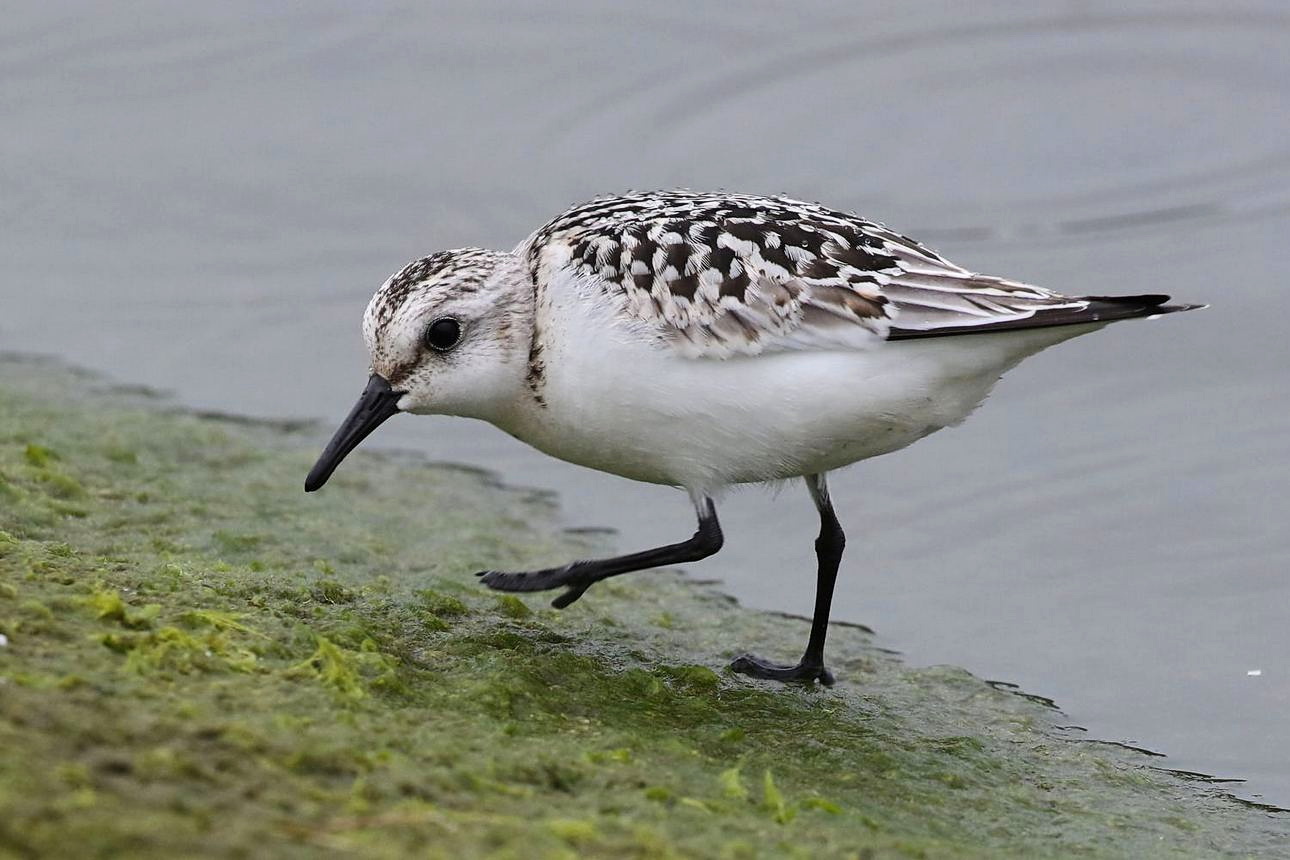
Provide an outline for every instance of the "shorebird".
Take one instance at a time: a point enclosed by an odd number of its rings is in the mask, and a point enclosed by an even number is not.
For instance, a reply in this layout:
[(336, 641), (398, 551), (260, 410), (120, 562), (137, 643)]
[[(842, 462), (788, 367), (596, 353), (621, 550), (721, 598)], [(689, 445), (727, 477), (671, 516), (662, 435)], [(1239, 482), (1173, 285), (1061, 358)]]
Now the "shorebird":
[(1117, 320), (1165, 314), (1200, 306), (1171, 304), (1165, 295), (1073, 296), (960, 268), (924, 245), (854, 214), (788, 198), (674, 190), (601, 197), (566, 210), (508, 252), (471, 247), (435, 253), (404, 266), (376, 291), (362, 320), (371, 373), (365, 390), (306, 478), (305, 491), (320, 489), (343, 458), (382, 422), (399, 412), (481, 418), (550, 456), (632, 479), (682, 488), (689, 494), (699, 521), (690, 539), (640, 552), (529, 572), (486, 571), (478, 575), (492, 589), (511, 592), (563, 589), (552, 605), (567, 608), (598, 581), (625, 573), (704, 559), (723, 546), (715, 499), (730, 485), (802, 478), (819, 514), (816, 599), (808, 643), (797, 665), (780, 665), (745, 653), (730, 668), (758, 678), (834, 683), (823, 657), (831, 600), (845, 541), (825, 480), (831, 470), (899, 449), (966, 418), (986, 398), (1001, 374), (1034, 353)]

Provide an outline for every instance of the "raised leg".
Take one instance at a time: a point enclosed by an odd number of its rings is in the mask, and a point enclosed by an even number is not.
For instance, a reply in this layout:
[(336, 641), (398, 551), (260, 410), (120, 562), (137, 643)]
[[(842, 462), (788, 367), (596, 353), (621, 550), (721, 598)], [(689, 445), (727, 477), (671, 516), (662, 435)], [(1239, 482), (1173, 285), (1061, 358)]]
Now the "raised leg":
[(626, 555), (603, 559), (576, 561), (561, 567), (529, 572), (509, 572), (485, 571), (477, 574), (487, 586), (495, 590), (516, 592), (548, 590), (563, 587), (568, 589), (551, 602), (555, 608), (565, 608), (579, 598), (594, 583), (613, 576), (656, 567), (700, 560), (717, 552), (722, 546), (723, 538), (712, 498), (696, 494), (693, 498), (698, 516), (698, 529), (692, 537), (682, 542)]
[(815, 606), (810, 635), (803, 657), (795, 667), (771, 663), (746, 653), (731, 664), (731, 670), (759, 678), (786, 681), (800, 680), (810, 682), (818, 680), (826, 686), (834, 683), (834, 676), (824, 665), (824, 648), (833, 593), (838, 569), (845, 545), (845, 536), (833, 510), (824, 474), (806, 476), (804, 480), (820, 515), (821, 527), (815, 543), (818, 564)]

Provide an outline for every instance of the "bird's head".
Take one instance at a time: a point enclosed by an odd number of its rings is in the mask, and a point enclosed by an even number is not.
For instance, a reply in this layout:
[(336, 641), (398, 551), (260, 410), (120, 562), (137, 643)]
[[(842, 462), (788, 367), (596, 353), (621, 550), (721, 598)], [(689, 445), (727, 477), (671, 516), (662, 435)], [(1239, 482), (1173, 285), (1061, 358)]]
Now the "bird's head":
[(398, 412), (455, 415), (495, 420), (511, 408), (523, 387), (531, 341), (534, 298), (531, 281), (520, 260), (511, 253), (469, 248), (436, 253), (411, 263), (387, 280), (374, 295), (364, 315), (363, 332), (370, 359), (371, 379), (356, 405), (334, 436), (305, 481), (307, 492), (320, 488), (346, 455), (381, 423)]

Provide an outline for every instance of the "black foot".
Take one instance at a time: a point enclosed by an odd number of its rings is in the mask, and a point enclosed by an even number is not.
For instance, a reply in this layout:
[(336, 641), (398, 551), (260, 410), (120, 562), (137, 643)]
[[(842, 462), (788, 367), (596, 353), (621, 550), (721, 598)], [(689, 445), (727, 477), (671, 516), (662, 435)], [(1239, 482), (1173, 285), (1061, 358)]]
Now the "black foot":
[(802, 681), (812, 683), (817, 680), (824, 686), (832, 686), (835, 681), (833, 674), (821, 664), (800, 663), (795, 666), (786, 666), (769, 662), (746, 653), (734, 660), (730, 665), (731, 670), (757, 678), (787, 682), (794, 681)]
[(486, 586), (495, 590), (509, 592), (522, 592), (548, 590), (567, 586), (567, 590), (552, 601), (552, 606), (563, 609), (579, 599), (592, 583), (576, 570), (576, 563), (562, 567), (530, 572), (514, 572), (484, 571), (476, 574)]

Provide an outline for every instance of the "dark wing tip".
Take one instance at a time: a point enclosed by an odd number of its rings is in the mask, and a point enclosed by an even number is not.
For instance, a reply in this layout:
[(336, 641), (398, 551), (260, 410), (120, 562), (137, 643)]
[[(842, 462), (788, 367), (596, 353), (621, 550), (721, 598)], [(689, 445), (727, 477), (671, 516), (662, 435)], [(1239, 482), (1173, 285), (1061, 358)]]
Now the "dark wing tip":
[(1082, 298), (1090, 302), (1089, 311), (1100, 314), (1103, 319), (1110, 320), (1159, 315), (1206, 308), (1207, 304), (1167, 304), (1172, 297), (1164, 294), (1148, 294), (1133, 296), (1087, 296)]
[(1127, 308), (1159, 309), (1164, 308), (1193, 309), (1202, 305), (1167, 305), (1173, 296), (1165, 294), (1143, 294), (1141, 295), (1117, 296), (1083, 296), (1078, 298), (1088, 302)]
[(1164, 294), (1145, 294), (1128, 296), (1084, 296), (1077, 299), (1089, 303), (1081, 308), (1062, 307), (1038, 311), (1029, 317), (972, 325), (923, 330), (892, 328), (888, 335), (888, 340), (910, 339), (943, 336), (952, 336), (1044, 327), (1085, 324), (1155, 316), (1204, 308), (1209, 306), (1202, 304), (1166, 304), (1172, 297)]

